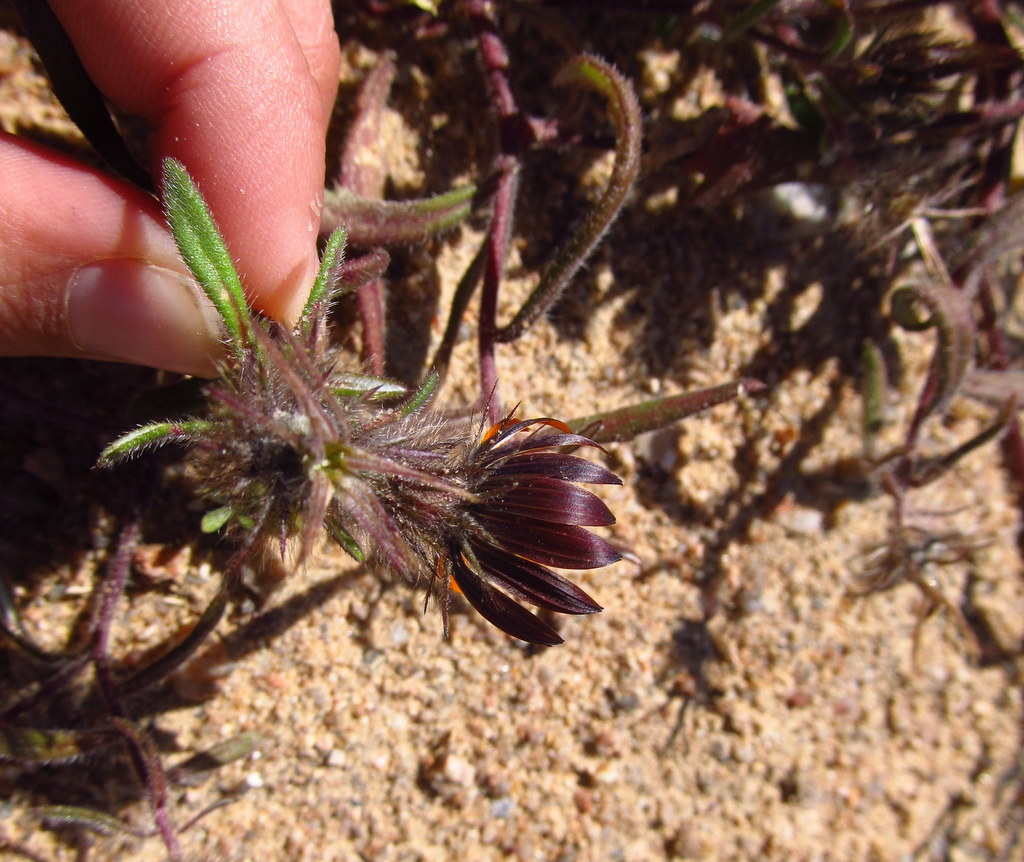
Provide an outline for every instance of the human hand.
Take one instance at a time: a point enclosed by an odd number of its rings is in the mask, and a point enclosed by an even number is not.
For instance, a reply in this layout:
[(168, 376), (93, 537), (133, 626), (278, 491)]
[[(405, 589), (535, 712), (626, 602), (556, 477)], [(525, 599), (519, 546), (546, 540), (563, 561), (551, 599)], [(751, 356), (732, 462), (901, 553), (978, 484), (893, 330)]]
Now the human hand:
[[(337, 88), (340, 57), (329, 0), (138, 0), (128, 5), (121, 0), (49, 0), (94, 82), (113, 104), (148, 121), (152, 129), (148, 152), (152, 175), (159, 176), (162, 159), (173, 155), (189, 169), (208, 203), (236, 262), (251, 304), (279, 321), (290, 323), (298, 316), (317, 269), (316, 243), (324, 179), (324, 139)], [(22, 138), (0, 136), (0, 354), (69, 356), (124, 361), (205, 376), (213, 375), (220, 351), (218, 318), (180, 260), (157, 202), (144, 192)]]

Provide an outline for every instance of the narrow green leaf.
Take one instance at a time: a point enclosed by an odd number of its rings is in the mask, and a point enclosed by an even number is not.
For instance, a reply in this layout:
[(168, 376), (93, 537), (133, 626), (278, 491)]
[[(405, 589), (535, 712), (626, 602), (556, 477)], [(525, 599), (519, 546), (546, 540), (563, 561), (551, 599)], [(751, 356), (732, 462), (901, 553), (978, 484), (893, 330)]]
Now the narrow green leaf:
[(430, 401), (437, 389), (440, 383), (440, 377), (436, 371), (431, 371), (417, 390), (411, 397), (402, 407), (401, 411), (403, 415), (411, 415), (419, 410)]
[(231, 518), (233, 514), (232, 506), (225, 505), (209, 511), (204, 514), (201, 521), (201, 531), (205, 534), (211, 534), (216, 532), (222, 528)]
[(318, 273), (300, 318), (300, 326), (305, 324), (322, 301), (329, 300), (333, 292), (337, 278), (337, 268), (343, 263), (347, 235), (344, 227), (340, 227), (331, 233), (323, 253)]
[(590, 255), (620, 211), (639, 172), (642, 136), (642, 116), (637, 98), (628, 80), (605, 60), (589, 55), (581, 55), (565, 65), (556, 78), (556, 85), (576, 85), (592, 89), (607, 99), (616, 132), (615, 160), (608, 185), (587, 217), (569, 240), (558, 252), (542, 275), (539, 283), (510, 323), (498, 332), (497, 341), (505, 343), (516, 340), (534, 322), (551, 308), (569, 282)]
[(632, 439), (640, 434), (659, 429), (710, 407), (727, 402), (742, 395), (758, 392), (765, 388), (764, 384), (750, 378), (713, 387), (696, 392), (653, 399), (633, 405), (572, 420), (567, 423), (574, 432), (583, 434), (598, 443), (619, 442)]
[(106, 813), (85, 807), (57, 805), (34, 807), (33, 812), (44, 821), (52, 825), (66, 826), (70, 825), (83, 826), (101, 835), (126, 834), (141, 837), (152, 833), (148, 830), (142, 830)]
[(780, 0), (756, 0), (726, 26), (723, 32), (722, 41), (728, 41), (743, 33), (767, 14), (778, 4)]
[(183, 165), (174, 159), (168, 158), (163, 162), (162, 193), (166, 216), (180, 253), (222, 319), (235, 359), (241, 358), (247, 339), (247, 328), (250, 324), (246, 299), (230, 254), (216, 225), (205, 201)]
[(107, 467), (169, 442), (190, 440), (200, 435), (209, 429), (210, 423), (203, 420), (187, 420), (178, 422), (157, 422), (141, 426), (123, 435), (105, 448), (99, 457), (97, 466)]
[(853, 40), (854, 32), (850, 19), (845, 15), (840, 15), (838, 21), (837, 28), (830, 46), (826, 55), (826, 62), (829, 63), (833, 62), (843, 53)]
[(349, 242), (355, 246), (368, 247), (383, 245), (397, 245), (422, 241), (453, 227), (469, 215), (477, 186), (470, 184), (433, 197), (406, 201), (386, 201), (364, 198), (344, 188), (326, 190), (320, 230), (325, 231), (343, 226), (347, 229)]
[(327, 516), (324, 520), (324, 527), (332, 540), (333, 540), (358, 562), (364, 562), (365, 555), (355, 540), (341, 525), (333, 516)]
[(374, 375), (370, 375), (351, 373), (338, 373), (331, 376), (331, 390), (338, 398), (349, 398), (369, 395), (373, 400), (383, 400), (400, 396), (406, 394), (408, 390), (402, 385), (392, 380)]
[(99, 731), (64, 729), (40, 729), (0, 726), (0, 760), (16, 761), (24, 764), (33, 763), (45, 764), (68, 763), (99, 749), (110, 746), (118, 740), (118, 736), (110, 731)]
[(864, 451), (869, 454), (873, 449), (873, 440), (883, 427), (883, 415), (885, 396), (887, 387), (884, 360), (878, 346), (869, 340), (865, 340), (862, 345), (861, 359), (862, 431)]
[(205, 751), (199, 752), (171, 771), (169, 776), (175, 783), (194, 783), (194, 774), (209, 772), (249, 756), (255, 750), (262, 740), (261, 734), (253, 732), (242, 732), (218, 743)]

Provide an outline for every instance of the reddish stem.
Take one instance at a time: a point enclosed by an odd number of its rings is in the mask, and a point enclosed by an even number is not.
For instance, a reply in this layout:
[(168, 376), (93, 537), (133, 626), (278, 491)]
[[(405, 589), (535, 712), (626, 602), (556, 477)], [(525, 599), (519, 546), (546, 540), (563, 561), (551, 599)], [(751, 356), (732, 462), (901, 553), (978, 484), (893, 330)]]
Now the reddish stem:
[[(383, 195), (387, 176), (386, 153), (381, 145), (382, 137), (381, 133), (384, 110), (396, 72), (393, 56), (386, 52), (364, 82), (358, 101), (358, 114), (346, 140), (340, 170), (340, 184), (367, 199), (380, 199)], [(386, 286), (383, 278), (375, 278), (360, 289), (357, 295), (358, 310), (363, 329), (362, 361), (370, 374), (380, 375), (384, 373), (385, 330), (386, 324)]]
[[(1005, 334), (998, 324), (998, 317), (990, 285), (987, 279), (983, 279), (980, 284), (977, 296), (981, 309), (981, 325), (987, 337), (989, 352), (989, 366), (997, 370), (1004, 370), (1009, 367), (1010, 357)], [(1019, 423), (1015, 414), (1010, 417), (1001, 441), (1002, 452), (1006, 467), (1012, 481), (1019, 511), (1024, 515), (1024, 440)], [(1019, 546), (1024, 547), (1024, 524), (1018, 528), (1017, 542)]]
[(498, 332), (496, 320), (499, 290), (509, 246), (519, 181), (520, 157), (523, 148), (525, 123), (517, 105), (507, 78), (508, 56), (497, 30), (493, 5), (485, 0), (466, 0), (465, 7), (476, 36), (490, 92), (498, 113), (499, 153), (496, 159), (498, 183), (494, 201), (494, 212), (488, 235), (481, 302), (478, 338), (482, 395), (488, 404), (487, 410), (491, 422), (498, 422), (503, 413), (497, 391), (497, 373), (495, 361), (495, 348)]

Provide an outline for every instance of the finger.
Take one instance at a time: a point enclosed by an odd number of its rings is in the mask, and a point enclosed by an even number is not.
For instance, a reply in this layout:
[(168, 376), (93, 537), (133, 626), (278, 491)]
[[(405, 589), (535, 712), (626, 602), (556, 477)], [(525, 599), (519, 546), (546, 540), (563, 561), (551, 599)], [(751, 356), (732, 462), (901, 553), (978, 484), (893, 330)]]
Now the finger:
[(340, 64), (340, 48), (330, 4), (319, 0), (281, 0), (281, 5), (304, 55), (310, 74), (316, 82), (324, 113), (325, 123), (329, 123), (335, 104), (339, 84)]
[(53, 6), (80, 53), (84, 65), (102, 91), (123, 109), (147, 119), (153, 127), (149, 148), (154, 171), (166, 155), (180, 159), (195, 178), (220, 227), (254, 305), (279, 320), (291, 322), (297, 317), (317, 268), (315, 247), (324, 182), (324, 140), (332, 86), (323, 83), (333, 62), (335, 79), (338, 50), (328, 3), (306, 3), (316, 13), (297, 29), (288, 16), (290, 7), (268, 0), (181, 0), (172, 4), (161, 0), (99, 0), (86, 4), (72, 0), (54, 0)]
[(23, 139), (0, 134), (0, 225), (0, 353), (7, 355), (50, 355), (123, 361), (211, 377), (222, 348), (216, 314), (183, 266), (155, 201), (144, 193)]

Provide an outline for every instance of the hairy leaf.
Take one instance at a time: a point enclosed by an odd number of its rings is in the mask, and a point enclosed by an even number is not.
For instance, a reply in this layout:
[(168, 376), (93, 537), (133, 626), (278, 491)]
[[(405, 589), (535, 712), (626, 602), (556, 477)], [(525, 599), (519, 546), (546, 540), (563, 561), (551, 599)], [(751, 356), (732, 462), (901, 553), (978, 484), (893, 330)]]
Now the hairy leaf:
[(629, 406), (572, 420), (568, 423), (573, 429), (585, 434), (597, 443), (617, 442), (630, 440), (640, 434), (659, 429), (703, 410), (729, 401), (742, 395), (755, 393), (764, 389), (764, 383), (748, 378), (736, 382), (720, 385), (696, 392), (653, 399)]
[(248, 337), (249, 317), (246, 300), (234, 263), (204, 199), (183, 165), (176, 160), (169, 158), (163, 162), (162, 195), (167, 219), (182, 257), (221, 317), (235, 358), (240, 360)]
[(25, 764), (30, 763), (50, 764), (70, 762), (117, 742), (118, 736), (111, 731), (64, 729), (42, 729), (6, 726), (0, 728), (0, 760), (10, 760)]
[(202, 420), (187, 420), (179, 422), (157, 422), (142, 426), (122, 436), (107, 446), (98, 458), (97, 466), (108, 467), (169, 442), (193, 440), (209, 429), (209, 423)]
[(422, 241), (450, 229), (469, 215), (477, 186), (470, 184), (428, 198), (406, 201), (387, 201), (365, 198), (349, 190), (341, 188), (326, 191), (320, 229), (325, 232), (340, 227), (346, 227), (349, 242), (355, 246), (364, 247), (405, 244)]
[(892, 294), (891, 311), (893, 319), (907, 331), (922, 331), (935, 327), (938, 339), (925, 385), (920, 397), (915, 425), (919, 425), (926, 416), (942, 412), (956, 394), (970, 365), (975, 340), (976, 330), (969, 299), (962, 290), (948, 284), (928, 283), (899, 288)]
[(141, 837), (151, 834), (150, 830), (139, 829), (117, 818), (94, 809), (77, 806), (54, 805), (56, 806), (41, 806), (34, 809), (34, 813), (51, 826), (83, 826), (101, 835), (126, 834)]
[(314, 312), (318, 309), (321, 302), (328, 301), (333, 294), (338, 275), (338, 269), (343, 265), (347, 236), (344, 228), (339, 228), (331, 233), (326, 245), (322, 256), (319, 270), (300, 318), (300, 326), (308, 326)]
[(588, 55), (582, 55), (565, 65), (556, 79), (556, 84), (582, 86), (596, 91), (607, 99), (616, 131), (616, 149), (612, 174), (607, 187), (591, 212), (541, 276), (540, 282), (510, 323), (497, 333), (498, 342), (513, 342), (537, 319), (551, 308), (569, 282), (590, 255), (619, 212), (639, 172), (642, 134), (642, 116), (637, 98), (628, 80), (604, 60)]

